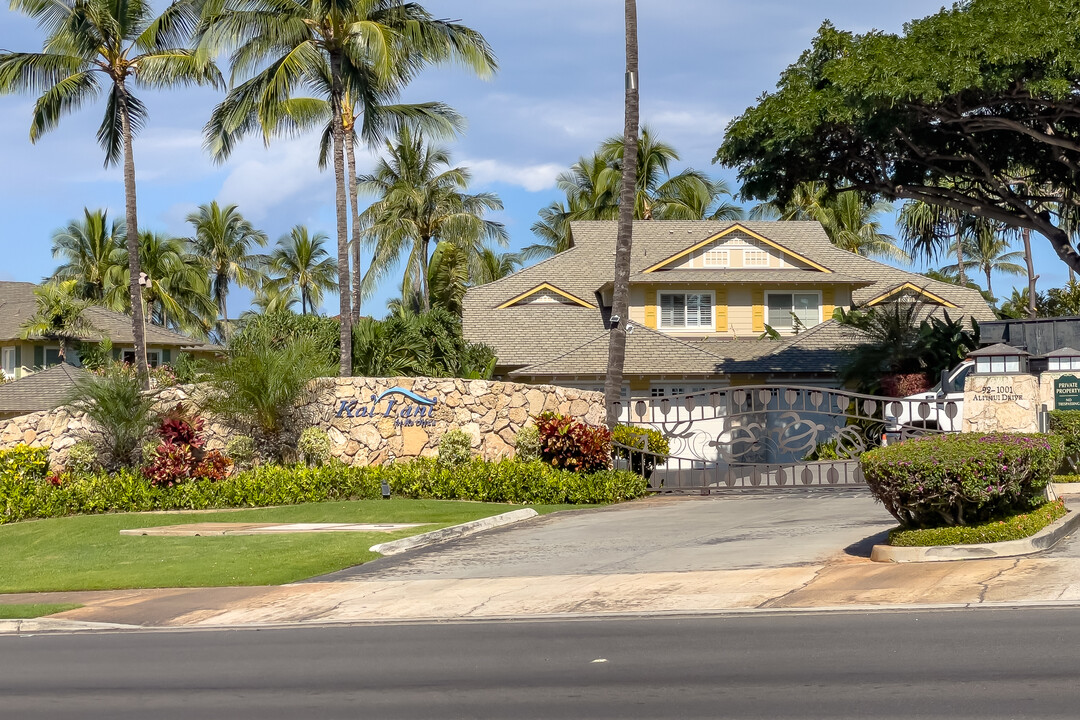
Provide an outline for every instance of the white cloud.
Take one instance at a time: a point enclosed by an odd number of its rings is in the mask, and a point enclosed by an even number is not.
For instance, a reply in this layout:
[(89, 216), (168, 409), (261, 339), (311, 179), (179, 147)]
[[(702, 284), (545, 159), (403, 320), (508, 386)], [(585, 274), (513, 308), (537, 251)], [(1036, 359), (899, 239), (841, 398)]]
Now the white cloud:
[(463, 159), (456, 164), (467, 167), (471, 170), (474, 183), (482, 185), (498, 182), (519, 186), (530, 192), (537, 192), (554, 187), (556, 178), (566, 168), (554, 163), (519, 165), (492, 159), (473, 160)]

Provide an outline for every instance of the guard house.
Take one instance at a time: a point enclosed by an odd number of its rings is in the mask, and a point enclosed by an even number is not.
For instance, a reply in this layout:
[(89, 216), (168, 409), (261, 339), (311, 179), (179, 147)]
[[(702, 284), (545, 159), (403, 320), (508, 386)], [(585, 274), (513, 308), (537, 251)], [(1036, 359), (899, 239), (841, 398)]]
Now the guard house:
[(991, 375), (1024, 374), (1028, 373), (1031, 354), (1022, 349), (1001, 343), (997, 343), (969, 353), (968, 357), (975, 360), (975, 366), (974, 375)]

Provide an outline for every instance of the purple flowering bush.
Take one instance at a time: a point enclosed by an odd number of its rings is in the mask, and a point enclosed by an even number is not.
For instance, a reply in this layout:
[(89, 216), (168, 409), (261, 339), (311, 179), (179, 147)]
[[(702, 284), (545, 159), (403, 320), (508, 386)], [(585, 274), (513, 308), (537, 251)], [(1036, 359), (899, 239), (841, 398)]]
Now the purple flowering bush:
[(1059, 436), (1003, 433), (991, 434), (966, 433), (920, 437), (864, 453), (860, 461), (869, 488), (904, 528), (926, 528), (967, 525), (1035, 507), (1042, 503), (1044, 489), (1061, 463), (1064, 452), (1064, 442)]

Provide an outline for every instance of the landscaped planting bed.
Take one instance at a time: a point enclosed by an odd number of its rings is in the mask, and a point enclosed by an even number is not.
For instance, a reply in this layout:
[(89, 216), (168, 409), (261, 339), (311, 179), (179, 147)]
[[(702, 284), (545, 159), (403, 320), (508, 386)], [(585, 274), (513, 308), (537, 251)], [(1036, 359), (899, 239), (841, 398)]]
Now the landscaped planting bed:
[(926, 529), (908, 529), (898, 528), (890, 532), (889, 545), (908, 547), (954, 545), (1001, 542), (1028, 538), (1068, 514), (1063, 501), (1059, 500), (1054, 502), (1049, 502), (1031, 511), (1017, 514), (968, 526), (960, 526)]

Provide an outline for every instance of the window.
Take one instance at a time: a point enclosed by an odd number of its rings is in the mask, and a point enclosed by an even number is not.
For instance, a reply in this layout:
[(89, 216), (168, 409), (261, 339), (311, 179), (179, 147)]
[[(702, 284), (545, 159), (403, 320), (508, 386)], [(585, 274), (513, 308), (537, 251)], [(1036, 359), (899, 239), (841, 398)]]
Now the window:
[(1049, 371), (1059, 371), (1080, 370), (1080, 357), (1057, 357), (1049, 359)]
[(2, 349), (2, 369), (5, 376), (9, 378), (14, 378), (16, 373), (16, 361), (15, 357), (16, 353), (16, 348), (12, 347), (6, 347)]
[[(149, 367), (154, 368), (158, 367), (160, 364), (160, 350), (147, 350), (147, 360)], [(133, 349), (129, 350), (123, 350), (122, 355), (122, 362), (129, 364), (134, 365), (136, 361), (135, 351)]]
[(743, 267), (768, 267), (770, 256), (766, 250), (755, 247), (748, 247), (743, 250)]
[(1008, 373), (1016, 373), (1020, 372), (1020, 358), (1017, 356), (990, 356), (976, 358), (976, 373), (981, 374)]
[(713, 315), (713, 294), (709, 293), (660, 293), (660, 327), (664, 329), (689, 329), (712, 330), (714, 326)]
[(775, 329), (794, 329), (796, 317), (803, 328), (807, 328), (815, 326), (821, 322), (820, 294), (816, 292), (804, 293), (777, 293), (769, 292), (766, 299), (768, 311), (768, 324)]
[(60, 364), (60, 353), (58, 347), (46, 347), (44, 357), (45, 362), (44, 367), (47, 368)]
[(729, 252), (727, 249), (713, 248), (705, 252), (703, 261), (704, 267), (729, 267)]

